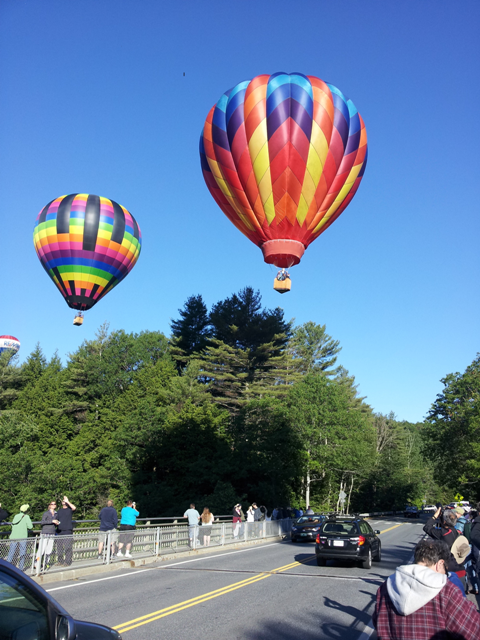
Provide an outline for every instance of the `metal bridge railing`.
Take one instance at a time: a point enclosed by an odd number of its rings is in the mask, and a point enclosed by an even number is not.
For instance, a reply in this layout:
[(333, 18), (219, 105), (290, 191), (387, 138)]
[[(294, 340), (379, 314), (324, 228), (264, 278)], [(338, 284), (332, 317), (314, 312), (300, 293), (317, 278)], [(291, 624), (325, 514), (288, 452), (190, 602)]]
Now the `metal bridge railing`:
[(248, 523), (216, 522), (211, 526), (190, 526), (186, 524), (169, 524), (152, 527), (144, 527), (129, 531), (91, 532), (78, 532), (72, 535), (41, 535), (23, 540), (0, 540), (0, 558), (5, 559), (23, 570), (37, 576), (47, 572), (63, 571), (68, 568), (77, 568), (122, 562), (129, 557), (117, 556), (120, 544), (123, 555), (130, 544), (129, 553), (133, 559), (149, 557), (158, 557), (171, 553), (180, 553), (207, 547), (222, 547), (226, 545), (272, 538), (281, 538), (291, 531), (291, 519)]

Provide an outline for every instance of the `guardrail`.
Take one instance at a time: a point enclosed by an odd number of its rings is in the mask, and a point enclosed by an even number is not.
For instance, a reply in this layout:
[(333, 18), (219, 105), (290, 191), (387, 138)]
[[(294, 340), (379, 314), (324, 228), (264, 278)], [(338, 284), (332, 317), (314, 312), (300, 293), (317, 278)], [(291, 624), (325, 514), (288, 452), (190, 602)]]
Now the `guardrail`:
[(23, 540), (0, 540), (0, 557), (37, 576), (46, 572), (63, 571), (67, 567), (76, 568), (115, 563), (131, 558), (159, 557), (171, 553), (180, 553), (205, 547), (221, 547), (231, 544), (271, 538), (283, 538), (291, 529), (292, 519), (248, 523), (216, 522), (211, 526), (194, 526), (173, 524), (139, 528), (127, 531), (93, 532), (78, 532), (73, 535), (43, 535)]

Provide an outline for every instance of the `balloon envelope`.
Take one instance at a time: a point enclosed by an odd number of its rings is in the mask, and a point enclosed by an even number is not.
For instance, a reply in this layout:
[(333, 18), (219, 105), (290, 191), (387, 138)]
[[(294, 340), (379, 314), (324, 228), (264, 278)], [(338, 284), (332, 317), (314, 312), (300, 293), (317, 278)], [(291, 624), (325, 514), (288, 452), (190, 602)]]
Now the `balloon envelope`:
[(59, 290), (69, 306), (80, 311), (88, 310), (125, 278), (137, 262), (141, 249), (141, 234), (139, 226), (132, 215), (123, 207), (112, 200), (94, 195), (82, 194), (73, 194), (57, 198), (44, 207), (37, 217), (34, 232), (34, 245), (38, 256), (42, 265)]
[(11, 351), (15, 353), (20, 349), (20, 341), (16, 337), (9, 335), (2, 335), (0, 338), (0, 354), (6, 351)]
[(200, 153), (204, 179), (212, 195), (222, 210), (241, 232), (262, 249), (265, 261), (280, 267), (289, 267), (299, 262), (306, 248), (337, 219), (352, 199), (362, 179), (367, 159), (367, 138), (364, 122), (351, 100), (347, 99), (339, 89), (313, 76), (278, 73), (273, 75), (263, 75), (238, 84), (224, 94), (208, 114), (200, 140)]

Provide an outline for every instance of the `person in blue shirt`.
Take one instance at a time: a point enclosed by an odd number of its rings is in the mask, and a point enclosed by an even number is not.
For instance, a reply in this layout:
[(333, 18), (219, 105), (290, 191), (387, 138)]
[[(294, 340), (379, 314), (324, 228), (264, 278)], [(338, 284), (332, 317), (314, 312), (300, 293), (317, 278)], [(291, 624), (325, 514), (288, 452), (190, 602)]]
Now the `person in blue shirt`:
[(136, 525), (136, 520), (140, 513), (136, 509), (136, 503), (129, 499), (126, 506), (121, 510), (121, 519), (119, 528), (121, 532), (119, 541), (117, 557), (123, 557), (122, 549), (124, 545), (126, 550), (125, 554), (125, 558), (132, 558), (130, 551), (134, 540)]

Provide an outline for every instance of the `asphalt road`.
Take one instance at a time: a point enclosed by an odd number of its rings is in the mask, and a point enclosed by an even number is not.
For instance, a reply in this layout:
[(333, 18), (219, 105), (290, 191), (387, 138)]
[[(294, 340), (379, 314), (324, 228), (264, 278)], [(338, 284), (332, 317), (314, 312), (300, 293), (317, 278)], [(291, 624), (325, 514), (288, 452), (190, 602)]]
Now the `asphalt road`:
[(179, 638), (266, 640), (320, 640), (327, 639), (358, 640), (371, 618), (377, 588), (398, 566), (410, 560), (415, 545), (423, 535), (423, 520), (392, 519), (370, 520), (372, 528), (381, 530), (382, 560), (367, 571), (351, 564), (329, 561), (326, 567), (317, 567), (313, 543), (276, 542), (234, 550), (213, 549), (211, 554), (155, 564), (147, 568), (124, 569), (104, 577), (91, 576), (47, 589), (75, 618), (102, 623), (117, 628), (126, 640), (143, 640)]

